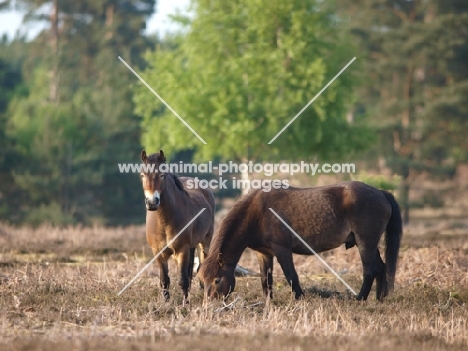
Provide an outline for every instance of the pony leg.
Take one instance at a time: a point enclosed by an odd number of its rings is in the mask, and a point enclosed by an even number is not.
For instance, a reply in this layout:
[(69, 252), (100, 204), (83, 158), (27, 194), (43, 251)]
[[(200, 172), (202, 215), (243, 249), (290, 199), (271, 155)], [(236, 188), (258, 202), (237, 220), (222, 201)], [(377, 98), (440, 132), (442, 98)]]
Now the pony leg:
[(379, 269), (378, 268), (377, 257), (376, 253), (377, 253), (376, 249), (367, 249), (364, 247), (360, 247), (359, 249), (361, 257), (363, 268), (363, 283), (360, 291), (358, 295), (357, 300), (366, 300), (370, 292), (375, 278)]
[(273, 284), (273, 278), (272, 274), (273, 266), (273, 256), (264, 254), (257, 251), (257, 256), (259, 263), (261, 276), (261, 280), (264, 296), (271, 299), (273, 298), (272, 288)]
[(162, 288), (163, 296), (164, 297), (166, 301), (168, 301), (170, 297), (169, 288), (170, 284), (170, 280), (168, 272), (168, 264), (167, 259), (160, 256), (157, 260), (160, 272), (160, 287)]
[(386, 278), (386, 266), (381, 257), (380, 254), (379, 250), (377, 250), (377, 258), (376, 256), (377, 264), (377, 268), (376, 283), (377, 281), (376, 294), (377, 300), (382, 301), (384, 297), (388, 296), (388, 286)]
[(190, 286), (189, 270), (190, 262), (190, 258), (193, 257), (191, 253), (192, 249), (187, 247), (185, 250), (183, 250), (176, 254), (176, 259), (178, 263), (179, 273), (179, 285), (183, 292), (184, 302), (188, 300), (188, 294)]
[(195, 253), (196, 248), (190, 248), (189, 265), (188, 269), (189, 283), (189, 287), (191, 286), (191, 282), (193, 277), (193, 269), (194, 265)]
[(198, 271), (205, 260), (208, 254), (210, 245), (212, 240), (214, 229), (214, 223), (212, 222), (202, 242), (199, 243), (198, 246), (199, 266), (197, 270), (198, 273)]
[(199, 265), (197, 269), (197, 273), (205, 260), (208, 254), (209, 248), (209, 243), (206, 242), (206, 241), (203, 243), (199, 243), (198, 246), (197, 250), (199, 259)]
[(366, 275), (366, 273), (363, 278), (363, 283), (360, 291), (358, 295), (357, 300), (367, 300), (367, 298), (369, 294), (372, 287), (373, 281), (374, 281), (374, 277), (370, 275)]
[[(199, 245), (198, 243), (197, 251), (199, 260), (199, 264), (197, 268), (197, 274), (206, 258), (207, 254), (204, 244), (200, 243)], [(204, 285), (203, 280), (199, 278), (199, 281), (200, 287), (203, 291), (204, 289)]]
[(298, 276), (294, 266), (291, 249), (278, 245), (272, 246), (275, 255), (279, 263), (288, 282), (295, 294), (295, 298), (298, 299), (304, 296), (304, 294), (300, 286)]
[[(208, 254), (209, 248), (211, 241), (213, 233), (213, 227), (212, 225), (206, 236), (205, 237), (204, 241), (198, 244), (197, 253), (198, 251), (199, 264), (197, 268), (197, 273), (198, 273)], [(203, 290), (204, 288), (204, 284), (202, 279), (199, 279), (200, 288)]]

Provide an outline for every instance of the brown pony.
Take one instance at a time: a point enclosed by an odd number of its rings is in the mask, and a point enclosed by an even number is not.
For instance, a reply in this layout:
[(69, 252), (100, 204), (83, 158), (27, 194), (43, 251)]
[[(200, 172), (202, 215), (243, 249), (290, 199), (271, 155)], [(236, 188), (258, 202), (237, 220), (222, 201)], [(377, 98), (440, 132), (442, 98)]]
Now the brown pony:
[[(277, 258), (287, 280), (295, 294), (296, 299), (304, 296), (293, 262), (292, 254), (312, 255), (311, 251), (268, 209), (271, 208), (318, 253), (335, 248), (344, 243), (347, 248), (358, 247), (363, 267), (363, 283), (357, 299), (367, 299), (375, 278), (377, 282), (377, 299), (382, 300), (393, 287), (402, 232), (402, 222), (399, 207), (392, 194), (357, 181), (352, 181), (329, 186), (306, 188), (292, 188), (268, 191), (255, 190), (238, 200), (223, 220), (215, 235), (207, 258), (199, 273), (205, 287), (205, 298), (224, 297), (234, 290), (235, 285), (234, 268), (239, 260), (243, 251), (248, 247), (256, 251), (260, 263), (261, 279), (264, 295), (272, 297), (272, 281), (273, 255)], [(378, 249), (379, 239), (386, 230), (385, 264), (382, 260)]]
[[(177, 261), (179, 269), (179, 286), (183, 289), (184, 302), (187, 298), (192, 276), (195, 248), (198, 248), (200, 264), (204, 262), (213, 235), (215, 204), (214, 196), (209, 189), (187, 189), (187, 181), (192, 178), (178, 176), (174, 174), (159, 172), (159, 166), (166, 161), (163, 151), (148, 156), (144, 150), (141, 153), (141, 159), (147, 167), (141, 174), (147, 212), (146, 217), (146, 237), (154, 255), (158, 254), (204, 207), (205, 209), (190, 226), (186, 228), (182, 234), (156, 259), (160, 270), (160, 284), (163, 290), (163, 296), (169, 300), (169, 291), (170, 279), (168, 275), (168, 260), (173, 254)], [(154, 166), (151, 171), (148, 166)]]

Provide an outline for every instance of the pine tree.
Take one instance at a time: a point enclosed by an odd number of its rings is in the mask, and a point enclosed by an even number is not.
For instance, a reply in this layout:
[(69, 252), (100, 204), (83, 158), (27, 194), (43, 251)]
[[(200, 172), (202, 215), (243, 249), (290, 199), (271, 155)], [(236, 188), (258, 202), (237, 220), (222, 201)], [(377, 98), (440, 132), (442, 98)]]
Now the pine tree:
[(463, 57), (466, 53), (468, 41), (467, 5), (462, 1), (447, 2), (432, 0), (419, 1), (413, 0), (381, 1), (360, 0), (352, 3), (340, 1), (340, 8), (352, 31), (359, 40), (366, 57), (365, 73), (367, 82), (362, 89), (362, 101), (367, 113), (378, 129), (381, 136), (380, 151), (385, 156), (387, 165), (402, 177), (400, 197), (405, 213), (405, 222), (409, 222), (409, 190), (417, 175), (424, 171), (446, 176), (453, 169), (456, 160), (467, 159), (466, 138), (463, 134), (466, 129), (466, 103), (463, 98), (468, 83), (467, 64)]
[[(89, 223), (96, 221), (112, 224), (133, 222), (145, 213), (141, 209), (141, 194), (137, 175), (120, 175), (117, 163), (134, 162), (141, 148), (139, 120), (133, 112), (131, 85), (133, 78), (117, 73), (121, 66), (118, 56), (125, 56), (130, 63), (139, 67), (143, 62), (139, 56), (153, 44), (142, 34), (146, 18), (153, 12), (155, 0), (119, 1), (21, 0), (21, 4), (27, 8), (26, 19), (48, 21), (49, 25), (31, 44), (31, 56), (24, 66), (30, 87), (30, 94), (26, 97), (18, 97), (12, 102), (9, 134), (17, 140), (17, 149), (27, 161), (15, 171), (16, 184), (28, 194), (29, 200), (24, 203), (23, 213), (33, 222), (47, 220), (60, 223), (80, 222)], [(39, 9), (50, 8), (51, 13), (45, 17)]]
[(0, 220), (6, 220), (10, 218), (15, 219), (19, 217), (15, 210), (21, 201), (21, 196), (15, 187), (13, 176), (11, 173), (11, 166), (17, 163), (18, 154), (15, 152), (14, 141), (8, 136), (6, 132), (8, 120), (6, 112), (9, 104), (15, 94), (21, 94), (22, 86), (22, 79), (20, 71), (7, 61), (0, 59), (0, 151)]

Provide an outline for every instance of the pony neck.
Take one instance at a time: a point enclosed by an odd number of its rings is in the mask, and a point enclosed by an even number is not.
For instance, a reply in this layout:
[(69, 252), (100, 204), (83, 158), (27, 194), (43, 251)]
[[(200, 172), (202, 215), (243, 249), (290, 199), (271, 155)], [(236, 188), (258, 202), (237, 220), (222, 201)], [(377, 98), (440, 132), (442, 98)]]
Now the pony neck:
[(229, 253), (229, 257), (225, 257), (225, 264), (227, 268), (231, 271), (235, 271), (235, 269), (243, 253), (247, 247), (247, 245), (243, 245), (241, 246), (237, 246), (234, 250), (230, 250)]
[(184, 202), (183, 198), (184, 194), (183, 190), (179, 189), (174, 180), (175, 175), (170, 173), (166, 173), (163, 186), (161, 193), (161, 209), (172, 209), (176, 207), (180, 207)]
[[(226, 265), (230, 269), (234, 270), (244, 250), (249, 246), (248, 233), (253, 230), (254, 233), (255, 228), (251, 228), (243, 219), (238, 220), (239, 216), (227, 218), (222, 224), (219, 231), (215, 238), (215, 242), (213, 243), (215, 255), (222, 254)], [(241, 213), (240, 213), (241, 217), (246, 217)], [(243, 210), (239, 212), (245, 212), (243, 208)]]

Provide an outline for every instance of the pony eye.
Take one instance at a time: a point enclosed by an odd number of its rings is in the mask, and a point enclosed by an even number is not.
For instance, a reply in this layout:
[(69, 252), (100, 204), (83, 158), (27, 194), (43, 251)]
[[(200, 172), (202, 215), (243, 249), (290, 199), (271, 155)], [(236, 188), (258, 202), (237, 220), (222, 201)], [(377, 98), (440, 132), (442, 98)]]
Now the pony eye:
[(218, 279), (217, 277), (214, 281), (215, 286), (216, 285), (220, 284), (221, 280), (222, 279), (218, 277)]
[(164, 174), (162, 172), (160, 175), (161, 178), (164, 178)]

